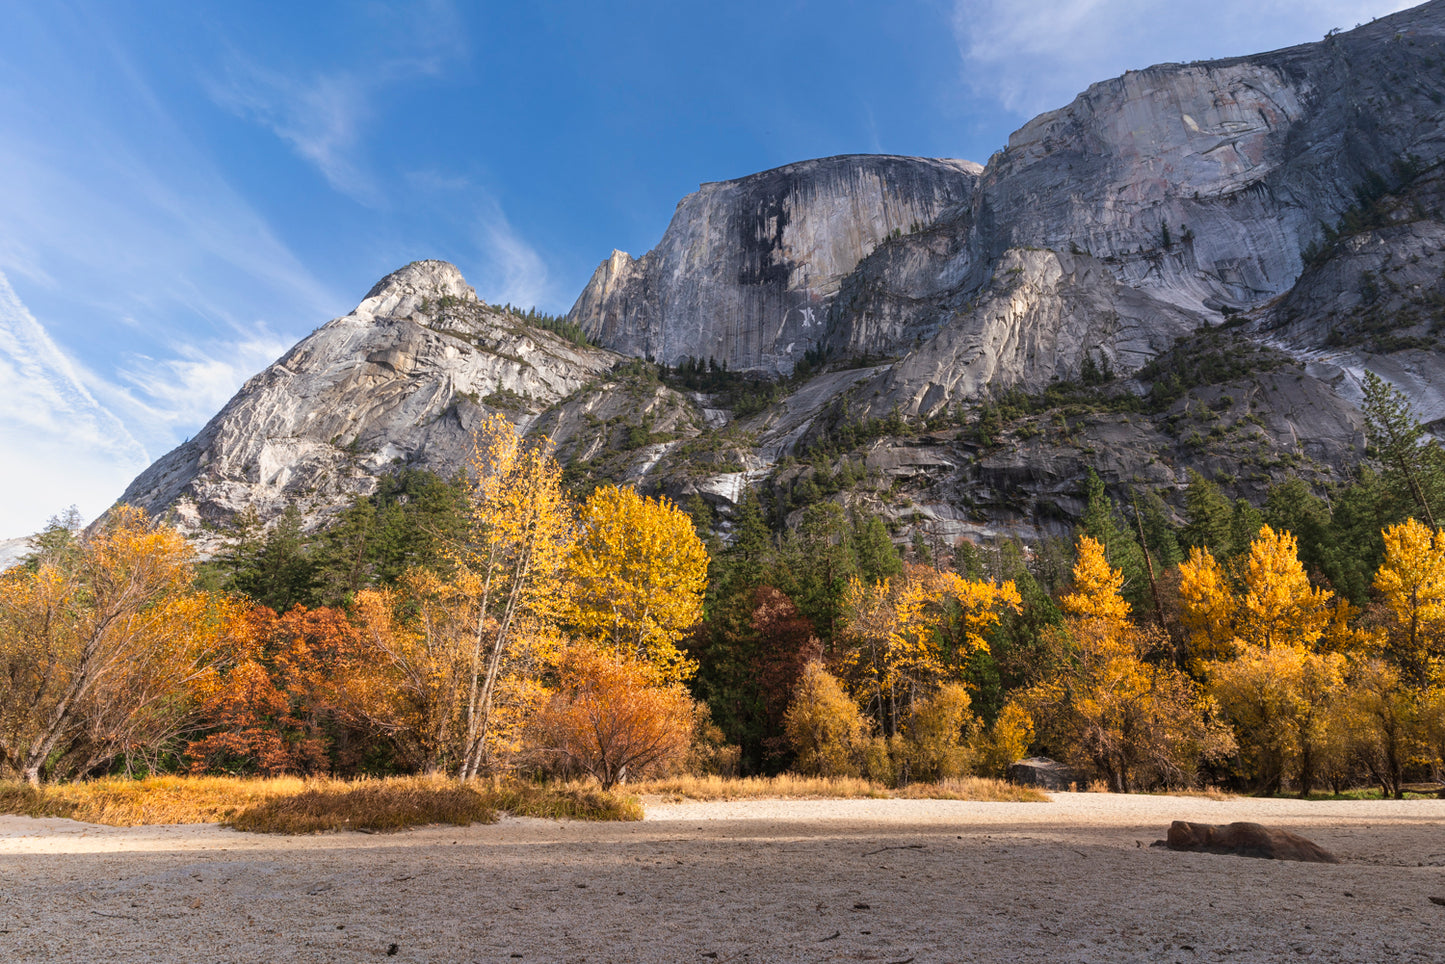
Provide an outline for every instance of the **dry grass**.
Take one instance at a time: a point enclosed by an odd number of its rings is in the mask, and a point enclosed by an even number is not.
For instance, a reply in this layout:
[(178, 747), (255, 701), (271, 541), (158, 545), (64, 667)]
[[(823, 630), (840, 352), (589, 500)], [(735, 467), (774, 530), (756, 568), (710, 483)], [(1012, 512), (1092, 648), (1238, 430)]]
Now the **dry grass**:
[[(68, 784), (44, 784), (38, 790), (18, 781), (0, 782), (0, 812), (37, 817), (59, 817), (114, 826), (225, 822), (245, 809), (282, 796), (295, 795), (318, 783), (295, 778), (251, 779), (219, 777), (160, 776), (139, 780), (112, 778)], [(339, 781), (323, 781), (326, 785), (345, 786)]]
[(547, 785), (508, 781), (497, 784), (484, 794), (492, 806), (514, 816), (601, 821), (634, 821), (643, 819), (643, 810), (640, 800), (634, 794), (611, 791), (605, 792), (593, 785), (581, 782)]
[(298, 793), (277, 796), (245, 808), (226, 822), (235, 829), (254, 832), (295, 834), (345, 830), (388, 833), (409, 827), (436, 824), (465, 825), (496, 822), (498, 815), (488, 798), (471, 786), (444, 779), (402, 778), (335, 786), (310, 786)]
[(643, 813), (637, 798), (578, 785), (543, 786), (521, 783), (468, 784), (441, 778), (407, 777), (354, 781), (323, 779), (162, 776), (138, 780), (116, 778), (67, 784), (48, 784), (36, 789), (17, 781), (0, 782), (0, 812), (35, 817), (59, 817), (112, 826), (202, 823), (218, 823), (253, 832), (302, 833), (346, 829), (377, 832), (435, 823), (462, 825), (495, 822), (498, 811), (524, 816), (592, 820), (639, 820)]
[(1152, 793), (1156, 795), (1205, 798), (1219, 802), (1237, 799), (1240, 795), (1212, 786), (1202, 788), (1170, 789), (1162, 790)]
[(859, 778), (820, 778), (784, 774), (773, 777), (724, 778), (715, 776), (699, 777), (685, 776), (651, 780), (629, 785), (630, 791), (672, 802), (684, 800), (721, 801), (756, 799), (845, 799), (872, 798), (941, 799), (992, 802), (1047, 802), (1048, 796), (1032, 788), (1015, 786), (998, 780), (976, 777), (957, 778), (934, 783), (920, 783), (897, 789), (890, 789), (879, 783)]

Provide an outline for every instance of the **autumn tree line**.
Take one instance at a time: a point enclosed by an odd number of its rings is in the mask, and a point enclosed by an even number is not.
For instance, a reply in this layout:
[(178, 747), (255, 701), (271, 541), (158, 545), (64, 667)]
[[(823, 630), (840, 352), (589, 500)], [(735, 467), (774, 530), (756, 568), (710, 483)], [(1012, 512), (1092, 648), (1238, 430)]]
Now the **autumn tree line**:
[(806, 506), (782, 533), (767, 525), (779, 513), (750, 494), (724, 526), (700, 500), (684, 510), (620, 487), (568, 494), (556, 463), (498, 419), (489, 423), (468, 476), (452, 481), (404, 470), (311, 534), (294, 511), (267, 530), (243, 514), (224, 553), (198, 567), (176, 533), (127, 509), (80, 537), (61, 524), (48, 531), (27, 563), (1, 577), (0, 764), (32, 781), (121, 772), (552, 774), (593, 774), (605, 785), (665, 769), (865, 776), (890, 785), (969, 774), (1002, 775), (1022, 755), (1045, 753), (1117, 791), (1214, 784), (1264, 794), (1375, 785), (1397, 798), (1412, 781), (1440, 780), (1445, 762), (1445, 538), (1435, 516), (1445, 494), (1445, 459), (1394, 390), (1373, 377), (1366, 382), (1367, 457), (1349, 484), (1318, 490), (1292, 477), (1254, 506), (1194, 473), (1176, 511), (1153, 494), (1088, 480), (1084, 515), (1070, 538), (943, 545), (920, 534), (901, 550), (884, 519), (831, 500)]
[(30, 559), (0, 576), (0, 766), (33, 783), (116, 772), (363, 774), (445, 772), (467, 778), (522, 765), (539, 772), (595, 774), (605, 786), (663, 761), (677, 761), (690, 748), (701, 711), (683, 687), (694, 666), (677, 643), (701, 619), (708, 555), (687, 514), (666, 503), (607, 485), (577, 504), (562, 489), (560, 467), (543, 448), (525, 443), (500, 415), (483, 425), (468, 478), (451, 486), (423, 479), (416, 500), (363, 501), (341, 517), (310, 554), (292, 520), (261, 538), (242, 533), (233, 552), (198, 572), (192, 550), (174, 529), (123, 506), (82, 536), (59, 524), (46, 532)]

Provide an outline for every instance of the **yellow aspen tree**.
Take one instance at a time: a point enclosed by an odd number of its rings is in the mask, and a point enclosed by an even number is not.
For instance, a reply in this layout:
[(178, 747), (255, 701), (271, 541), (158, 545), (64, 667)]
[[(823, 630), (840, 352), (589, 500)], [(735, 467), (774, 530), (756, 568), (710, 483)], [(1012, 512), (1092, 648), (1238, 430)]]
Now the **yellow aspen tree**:
[[(869, 585), (855, 577), (848, 584), (844, 596), (843, 665), (854, 684), (861, 700), (876, 710), (885, 738), (892, 738), (901, 730), (912, 703), (960, 671), (968, 655), (988, 648), (983, 634), (996, 624), (1003, 607), (1018, 608), (1021, 600), (1014, 584), (968, 580), (950, 572), (938, 572), (929, 566), (907, 565), (902, 575)], [(944, 652), (940, 631), (954, 617), (960, 626), (952, 653)]]
[(1429, 698), (1422, 699), (1418, 691), (1403, 683), (1399, 669), (1381, 658), (1362, 659), (1354, 666), (1345, 698), (1352, 754), (1381, 788), (1383, 795), (1403, 800), (1403, 783), (1406, 768), (1429, 752)]
[(709, 558), (690, 517), (665, 498), (645, 498), (632, 489), (608, 485), (595, 490), (580, 509), (577, 537), (566, 560), (565, 578), (567, 586), (563, 621), (588, 640), (653, 668), (660, 682), (679, 682), (690, 676), (696, 667), (678, 648), (677, 643), (702, 619)]
[(0, 575), (0, 763), (36, 785), (44, 778), (85, 774), (120, 757), (131, 770), (136, 762), (149, 763), (177, 739), (195, 704), (191, 691), (214, 665), (225, 628), (236, 616), (238, 607), (212, 595), (191, 590), (193, 552), (176, 530), (150, 521), (142, 511), (123, 506), (113, 510), (95, 534), (85, 537), (76, 550), (42, 562), (33, 570), (18, 566)]
[(462, 735), (459, 772), (465, 778), (476, 776), (494, 763), (489, 745), (497, 688), (517, 653), (518, 628), (525, 619), (540, 627), (554, 623), (562, 609), (561, 573), (573, 538), (573, 510), (562, 488), (560, 465), (539, 445), (528, 445), (504, 416), (493, 414), (480, 427), (470, 465), (471, 478), (465, 539), (452, 551), (457, 588), (470, 599), (474, 617), (471, 645), (467, 658), (465, 702), (461, 710)]
[(1433, 532), (1420, 522), (1411, 519), (1384, 530), (1385, 556), (1374, 580), (1374, 588), (1380, 593), (1388, 614), (1387, 637), (1388, 652), (1407, 685), (1418, 688), (1425, 685), (1431, 660), (1445, 656), (1445, 530)]
[(1194, 547), (1185, 561), (1180, 564), (1180, 579), (1181, 619), (1189, 638), (1190, 654), (1189, 665), (1200, 674), (1206, 662), (1226, 658), (1234, 653), (1235, 645), (1235, 623), (1238, 603), (1224, 570), (1209, 550)]
[(796, 755), (795, 768), (802, 774), (830, 777), (858, 775), (870, 725), (836, 677), (829, 673), (821, 661), (815, 660), (805, 665), (784, 718), (785, 734)]
[[(1239, 573), (1240, 589), (1235, 592), (1217, 570), (1210, 572), (1210, 561), (1192, 557), (1182, 573), (1181, 593), (1185, 602), (1185, 620), (1206, 644), (1196, 650), (1195, 668), (1208, 679), (1209, 689), (1233, 725), (1242, 765), (1262, 792), (1278, 793), (1285, 779), (1293, 778), (1306, 794), (1316, 780), (1327, 731), (1327, 715), (1342, 686), (1345, 659), (1337, 652), (1319, 652), (1323, 648), (1357, 648), (1367, 641), (1348, 628), (1349, 608), (1331, 604), (1333, 593), (1312, 586), (1298, 555), (1295, 536), (1263, 526), (1253, 541)], [(1227, 644), (1222, 640), (1229, 629), (1234, 634)]]
[(1330, 622), (1329, 601), (1333, 594), (1327, 590), (1312, 587), (1303, 565), (1298, 558), (1296, 538), (1289, 532), (1277, 532), (1265, 525), (1253, 541), (1245, 564), (1243, 597), (1239, 600), (1237, 634), (1242, 643), (1268, 648), (1284, 644), (1308, 648), (1312, 647), (1321, 639)]
[(1094, 764), (1116, 791), (1127, 792), (1141, 782), (1177, 785), (1192, 782), (1199, 760), (1222, 754), (1230, 745), (1226, 735), (1208, 720), (1206, 703), (1197, 685), (1166, 660), (1154, 659), (1168, 644), (1158, 633), (1138, 629), (1129, 620), (1129, 607), (1119, 594), (1123, 584), (1123, 573), (1108, 566), (1103, 545), (1085, 535), (1079, 539), (1072, 590), (1060, 599), (1066, 618), (1063, 628), (1053, 634), (1052, 641), (1060, 651), (1059, 673), (1032, 688), (1024, 697), (1052, 741)]

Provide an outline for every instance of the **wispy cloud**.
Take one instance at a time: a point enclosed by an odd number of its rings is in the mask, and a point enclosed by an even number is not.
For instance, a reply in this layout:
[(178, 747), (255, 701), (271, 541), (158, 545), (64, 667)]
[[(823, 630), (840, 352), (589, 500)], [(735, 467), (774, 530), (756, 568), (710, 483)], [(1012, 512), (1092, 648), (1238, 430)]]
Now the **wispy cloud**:
[(314, 165), (334, 189), (372, 207), (380, 203), (382, 194), (356, 161), (359, 135), (370, 114), (371, 79), (347, 71), (297, 78), (272, 71), (236, 56), (231, 65), (225, 82), (211, 84), (211, 93), (216, 102), (240, 116), (258, 122), (289, 144), (300, 156)]
[(1220, 0), (1207, 4), (1170, 4), (1152, 0), (955, 0), (953, 25), (962, 60), (964, 82), (975, 96), (988, 98), (1022, 119), (1063, 105), (1093, 82), (1157, 63), (1236, 56), (1317, 39), (1334, 27), (1344, 28), (1415, 5), (1415, 0)]
[(272, 68), (236, 51), (229, 57), (223, 77), (212, 80), (208, 86), (213, 101), (231, 112), (266, 127), (318, 170), (334, 189), (371, 208), (383, 206), (386, 197), (367, 165), (365, 137), (376, 114), (374, 103), (378, 95), (399, 84), (439, 75), (447, 63), (463, 55), (466, 46), (460, 18), (448, 0), (432, 0), (415, 6), (403, 5), (394, 11), (382, 5), (374, 11), (397, 21), (386, 33), (391, 52), (366, 64), (365, 69), (343, 68), (297, 72)]
[(36, 530), (44, 519), (74, 503), (90, 518), (99, 513), (119, 494), (131, 477), (148, 464), (148, 454), (119, 418), (96, 398), (86, 383), (96, 379), (65, 354), (17, 296), (6, 277), (0, 273), (0, 456), (7, 498), (0, 500), (0, 533), (12, 536)]
[(480, 247), (483, 260), (482, 271), (476, 285), (489, 301), (512, 304), (523, 307), (556, 305), (557, 293), (546, 264), (540, 253), (517, 232), (497, 206), (490, 204), (482, 217), (480, 232)]
[(134, 407), (152, 424), (166, 426), (173, 432), (187, 431), (201, 425), (218, 412), (246, 380), (279, 358), (291, 345), (291, 340), (277, 337), (262, 326), (254, 336), (235, 341), (199, 345), (191, 344), (179, 346), (175, 357), (157, 359), (142, 355), (131, 355), (119, 370), (120, 384), (109, 388), (124, 400), (116, 402), (116, 408)]

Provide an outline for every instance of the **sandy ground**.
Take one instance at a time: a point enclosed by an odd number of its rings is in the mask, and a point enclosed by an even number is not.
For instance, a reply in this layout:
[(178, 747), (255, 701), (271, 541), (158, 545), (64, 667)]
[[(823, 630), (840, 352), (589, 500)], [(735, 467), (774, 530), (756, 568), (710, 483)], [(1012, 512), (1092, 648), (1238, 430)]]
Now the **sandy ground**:
[[(1339, 802), (1059, 794), (1047, 805), (896, 800), (653, 805), (641, 824), (593, 824), (514, 819), (465, 829), (427, 828), (393, 835), (337, 834), (300, 838), (247, 835), (204, 825), (116, 829), (64, 821), (0, 817), (0, 959), (22, 961), (683, 961), (1231, 961), (1445, 961), (1445, 909), (1428, 898), (1445, 898), (1445, 801)], [(1296, 831), (1334, 851), (1345, 862), (1332, 866), (1150, 850), (1173, 818), (1222, 823), (1244, 818)]]

